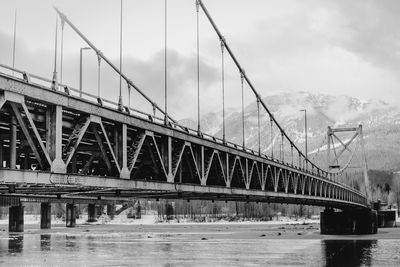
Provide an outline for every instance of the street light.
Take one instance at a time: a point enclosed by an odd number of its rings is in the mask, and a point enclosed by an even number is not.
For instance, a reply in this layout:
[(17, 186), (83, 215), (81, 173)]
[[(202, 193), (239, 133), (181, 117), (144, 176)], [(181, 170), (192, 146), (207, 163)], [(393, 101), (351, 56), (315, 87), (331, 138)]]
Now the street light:
[(85, 50), (89, 50), (92, 48), (88, 47), (83, 47), (81, 48), (80, 49), (80, 68), (79, 85), (79, 89), (80, 93), (79, 96), (82, 97), (82, 51)]
[(308, 149), (307, 132), (307, 110), (305, 109), (304, 109), (300, 110), (300, 111), (304, 112), (305, 122), (305, 157), (306, 165), (307, 167), (308, 153)]

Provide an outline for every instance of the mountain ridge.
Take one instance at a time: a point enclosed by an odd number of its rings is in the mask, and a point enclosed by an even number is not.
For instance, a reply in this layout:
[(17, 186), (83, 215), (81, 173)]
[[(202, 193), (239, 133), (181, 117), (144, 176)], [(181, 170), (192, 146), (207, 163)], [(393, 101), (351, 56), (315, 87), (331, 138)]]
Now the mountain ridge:
[[(400, 148), (400, 138), (400, 109), (381, 100), (361, 100), (357, 98), (344, 95), (337, 96), (325, 94), (314, 94), (300, 91), (296, 92), (284, 93), (263, 97), (263, 101), (293, 142), (304, 151), (305, 144), (304, 131), (304, 113), (300, 109), (307, 109), (308, 137), (308, 145), (309, 157), (317, 157), (317, 162), (321, 165), (326, 165), (325, 156), (312, 154), (321, 149), (326, 142), (327, 127), (355, 127), (362, 124), (367, 158), (370, 169), (397, 171), (400, 167)], [(247, 147), (258, 151), (258, 120), (257, 105), (255, 101), (245, 107), (245, 142)], [(242, 145), (242, 119), (241, 108), (231, 108), (226, 110), (226, 140)], [(203, 115), (201, 119), (201, 126), (202, 132), (222, 138), (222, 111), (214, 111)], [(263, 153), (269, 154), (271, 149), (269, 122), (266, 112), (260, 112), (261, 122), (261, 149)], [(179, 122), (193, 129), (197, 129), (197, 121), (187, 118)], [(343, 134), (342, 140), (349, 139), (349, 134)], [(274, 133), (274, 143), (278, 135)], [(278, 149), (276, 143), (273, 149)]]

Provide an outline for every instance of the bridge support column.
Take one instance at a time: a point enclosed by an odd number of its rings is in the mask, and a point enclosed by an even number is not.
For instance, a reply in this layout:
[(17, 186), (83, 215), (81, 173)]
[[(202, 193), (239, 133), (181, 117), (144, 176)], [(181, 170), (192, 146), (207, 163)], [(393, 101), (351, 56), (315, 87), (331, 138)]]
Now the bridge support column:
[(51, 204), (49, 203), (41, 203), (41, 221), (40, 228), (43, 229), (50, 229), (51, 227)]
[(108, 204), (107, 207), (107, 215), (111, 218), (109, 219), (114, 219), (115, 213), (115, 205), (113, 204)]
[(122, 166), (120, 174), (120, 178), (126, 179), (130, 179), (130, 174), (127, 164), (128, 158), (127, 160), (128, 155), (127, 148), (127, 126), (126, 124), (122, 124)]
[(172, 167), (172, 139), (169, 135), (167, 138), (167, 142), (168, 164), (168, 173), (167, 182), (173, 183), (174, 181), (174, 179)]
[(9, 209), (9, 232), (23, 232), (24, 230), (24, 207), (21, 205), (17, 206), (11, 206)]
[(17, 123), (16, 119), (14, 115), (11, 115), (10, 137), (10, 153), (9, 166), (11, 169), (15, 169), (16, 167), (16, 150), (17, 132)]
[(75, 227), (76, 225), (76, 210), (77, 208), (75, 204), (67, 203), (66, 206), (66, 227)]
[(49, 153), (50, 157), (52, 161), (51, 166), (51, 172), (66, 173), (66, 167), (64, 162), (62, 159), (62, 106), (53, 105), (55, 106), (48, 106), (46, 113), (46, 139), (47, 149)]
[(4, 141), (0, 140), (0, 168), (3, 167), (3, 142)]
[(332, 209), (327, 209), (320, 213), (320, 230), (321, 234), (341, 235), (352, 234), (377, 234), (377, 212), (373, 210), (352, 210), (336, 211), (336, 212)]
[(96, 222), (96, 205), (94, 204), (88, 204), (88, 220), (86, 221), (91, 222)]

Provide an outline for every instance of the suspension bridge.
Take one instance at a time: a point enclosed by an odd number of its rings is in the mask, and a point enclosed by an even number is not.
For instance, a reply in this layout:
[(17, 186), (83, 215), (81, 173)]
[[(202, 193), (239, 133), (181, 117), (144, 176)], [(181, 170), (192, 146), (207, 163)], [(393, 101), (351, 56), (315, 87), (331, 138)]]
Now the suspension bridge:
[[(196, 4), (197, 21), (201, 13), (209, 20), (220, 42), (222, 55), (223, 135), (219, 138), (201, 132), (199, 112), (197, 129), (191, 129), (182, 125), (167, 113), (167, 99), (164, 110), (158, 105), (122, 71), (122, 66), (116, 67), (60, 10), (55, 9), (62, 25), (66, 24), (97, 54), (99, 62), (104, 62), (116, 72), (128, 89), (137, 91), (153, 107), (153, 113), (147, 113), (125, 105), (120, 91), (118, 103), (72, 87), (58, 81), (56, 62), (52, 79), (46, 78), (2, 64), (0, 66), (0, 189), (1, 197), (10, 207), (10, 231), (20, 231), (23, 227), (23, 201), (42, 202), (42, 228), (50, 228), (50, 202), (67, 202), (67, 215), (72, 227), (74, 218), (74, 203), (95, 203), (101, 201), (123, 201), (131, 198), (172, 199), (262, 202), (311, 205), (327, 207), (320, 231), (330, 232), (329, 224), (350, 225), (352, 232), (375, 232), (374, 219), (369, 207), (368, 195), (338, 180), (349, 164), (341, 167), (332, 164), (326, 169), (317, 166), (292, 140), (265, 104), (214, 22), (202, 1), (198, 0)], [(224, 59), (225, 53), (233, 60), (241, 79), (243, 144), (238, 144), (225, 140)], [(256, 99), (258, 119), (258, 150), (251, 149), (245, 145), (243, 95), (244, 85), (253, 92)], [(350, 143), (358, 137), (362, 143), (362, 126), (349, 129), (328, 129), (328, 156), (332, 139), (337, 138), (344, 148), (333, 160), (328, 157), (328, 162), (335, 162), (349, 147)], [(268, 155), (261, 151), (261, 125), (262, 120), (270, 125), (271, 149)], [(355, 131), (355, 136), (349, 141), (343, 142), (334, 134), (342, 131)], [(348, 222), (342, 222), (342, 213), (334, 212), (333, 208), (343, 210)], [(280, 140), (278, 150), (274, 149), (276, 139)], [(55, 41), (56, 61), (58, 41)], [(197, 71), (199, 80), (199, 63)], [(367, 176), (365, 162), (364, 169)]]

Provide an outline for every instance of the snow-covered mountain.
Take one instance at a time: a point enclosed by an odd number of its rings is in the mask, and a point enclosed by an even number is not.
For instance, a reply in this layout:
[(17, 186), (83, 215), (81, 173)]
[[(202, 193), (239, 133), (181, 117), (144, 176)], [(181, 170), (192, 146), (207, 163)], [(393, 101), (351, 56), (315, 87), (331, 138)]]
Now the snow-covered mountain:
[[(400, 170), (400, 109), (379, 100), (371, 100), (365, 101), (349, 96), (337, 96), (321, 94), (313, 94), (305, 92), (290, 92), (266, 97), (262, 99), (269, 109), (285, 131), (300, 149), (304, 149), (305, 144), (304, 127), (304, 113), (300, 109), (307, 109), (308, 137), (308, 146), (309, 156), (321, 165), (326, 164), (324, 148), (326, 148), (327, 140), (326, 135), (328, 126), (335, 127), (355, 127), (362, 123), (368, 162), (370, 169), (389, 170)], [(258, 150), (258, 126), (257, 105), (255, 101), (245, 108), (245, 141), (247, 147)], [(226, 140), (242, 145), (242, 116), (240, 108), (226, 110)], [(222, 137), (222, 111), (216, 111), (204, 115), (201, 119), (201, 128), (203, 132), (219, 137)], [(271, 150), (271, 135), (269, 119), (265, 112), (261, 110), (261, 150), (265, 153), (269, 154)], [(180, 122), (191, 128), (196, 129), (196, 120), (187, 118)], [(279, 134), (275, 129), (273, 134), (274, 150), (279, 151)], [(350, 134), (340, 136), (343, 141), (350, 139)], [(353, 149), (358, 149), (355, 143)], [(291, 149), (285, 146), (285, 150)]]

